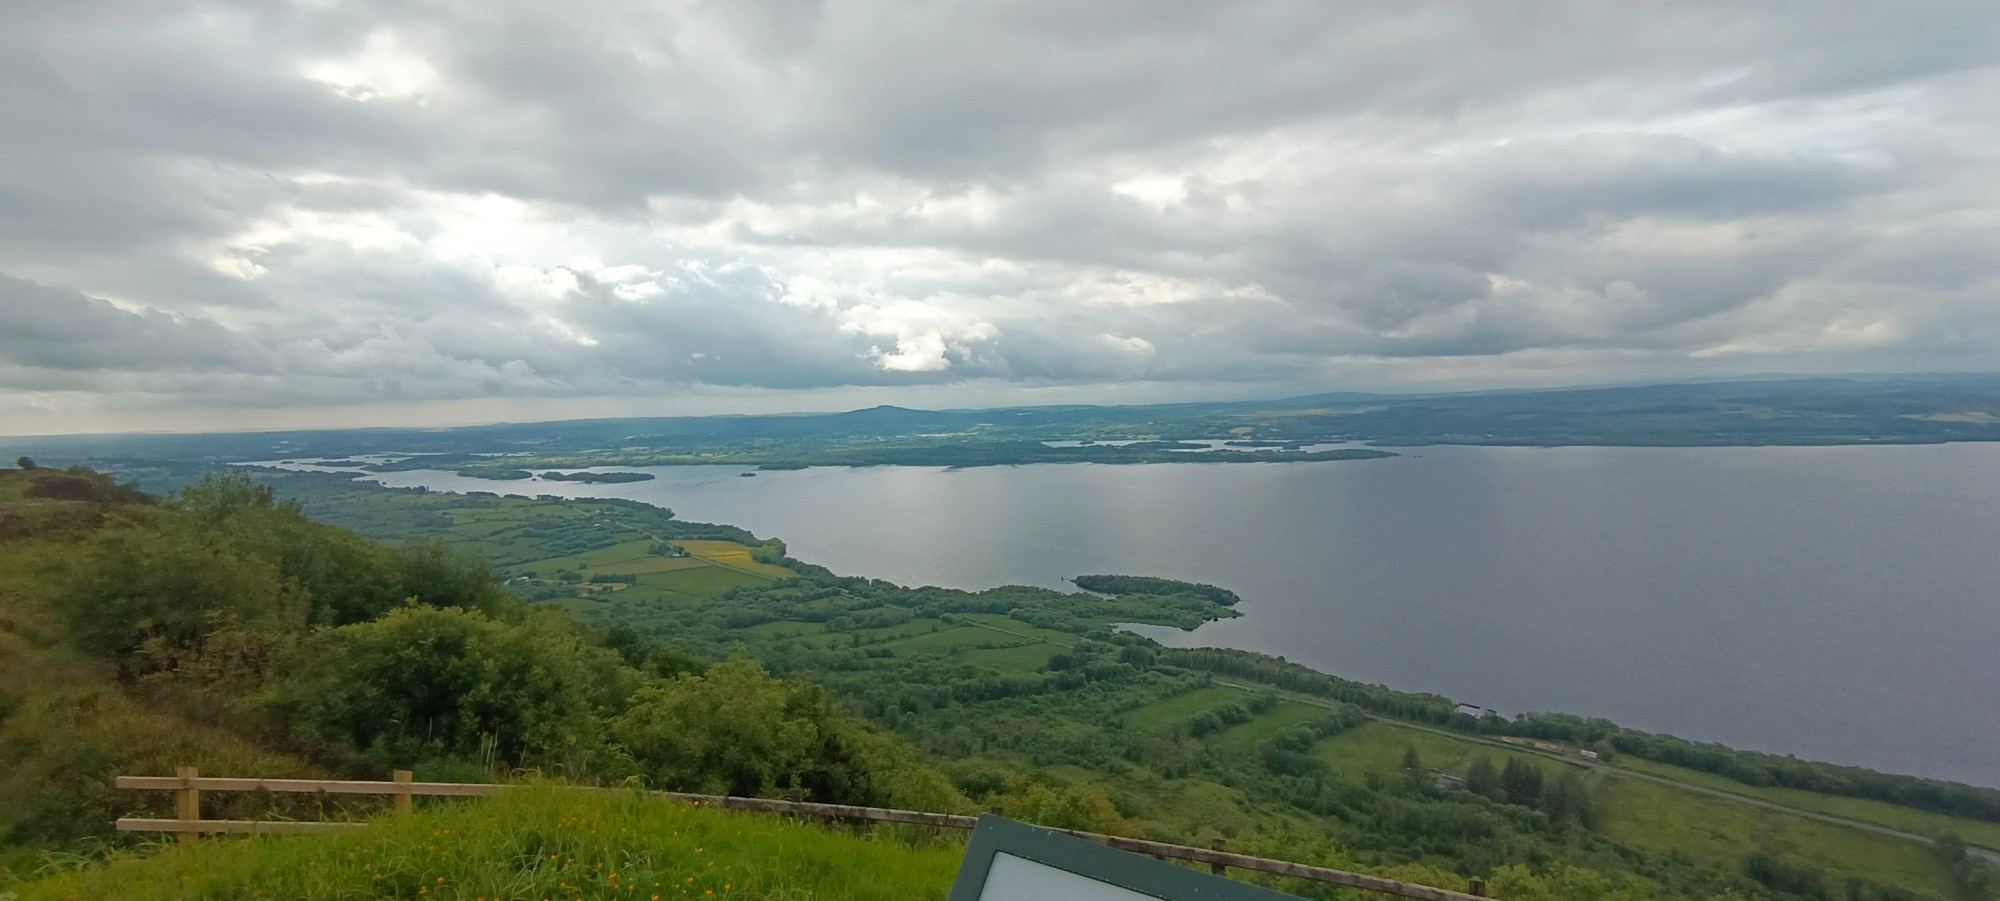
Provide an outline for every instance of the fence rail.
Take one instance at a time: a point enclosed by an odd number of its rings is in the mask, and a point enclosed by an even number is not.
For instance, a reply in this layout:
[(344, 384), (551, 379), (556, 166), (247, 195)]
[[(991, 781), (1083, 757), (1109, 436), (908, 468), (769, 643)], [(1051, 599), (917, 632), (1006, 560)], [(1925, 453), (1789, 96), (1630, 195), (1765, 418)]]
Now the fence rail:
[[(277, 793), (386, 795), (392, 797), (397, 811), (411, 810), (413, 796), (475, 797), (493, 795), (510, 787), (496, 784), (415, 782), (410, 771), (396, 771), (391, 781), (318, 780), (202, 777), (194, 767), (182, 767), (175, 776), (117, 776), (114, 783), (118, 789), (175, 791), (176, 818), (119, 818), (117, 831), (177, 833), (182, 841), (191, 841), (200, 833), (233, 834), (329, 834), (368, 828), (366, 823), (223, 820), (208, 820), (200, 818), (200, 791)], [(1057, 831), (1137, 854), (1207, 864), (1218, 875), (1230, 868), (1312, 880), (1427, 901), (1484, 901), (1484, 884), (1474, 879), (1463, 893), (1363, 874), (1229, 852), (1221, 840), (1202, 848), (1073, 830)], [(647, 790), (649, 797), (708, 805), (727, 809), (792, 815), (853, 823), (886, 823), (960, 829), (973, 829), (978, 818), (966, 815), (785, 800)]]

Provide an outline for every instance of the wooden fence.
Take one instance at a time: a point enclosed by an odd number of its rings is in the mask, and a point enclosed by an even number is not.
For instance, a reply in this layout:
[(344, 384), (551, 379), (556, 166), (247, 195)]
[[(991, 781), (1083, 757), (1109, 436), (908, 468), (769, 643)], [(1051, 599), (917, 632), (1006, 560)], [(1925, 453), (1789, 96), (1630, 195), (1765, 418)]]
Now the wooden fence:
[[(175, 791), (176, 818), (121, 818), (115, 822), (118, 832), (175, 832), (183, 842), (193, 841), (199, 833), (248, 834), (326, 834), (367, 828), (368, 823), (283, 821), (209, 820), (200, 817), (201, 791), (371, 795), (391, 797), (397, 812), (411, 811), (414, 796), (474, 797), (492, 795), (511, 786), (493, 784), (414, 782), (410, 770), (396, 770), (391, 781), (316, 780), (201, 777), (195, 767), (179, 767), (175, 776), (117, 776), (116, 789)], [(1483, 882), (1473, 879), (1464, 893), (1357, 873), (1229, 852), (1219, 838), (1209, 849), (1073, 830), (1055, 830), (1119, 849), (1158, 857), (1206, 864), (1219, 875), (1232, 868), (1312, 880), (1427, 901), (1466, 901), (1485, 898)], [(650, 797), (708, 805), (730, 810), (755, 811), (858, 824), (884, 823), (960, 829), (973, 829), (978, 818), (966, 815), (770, 799), (647, 790)]]

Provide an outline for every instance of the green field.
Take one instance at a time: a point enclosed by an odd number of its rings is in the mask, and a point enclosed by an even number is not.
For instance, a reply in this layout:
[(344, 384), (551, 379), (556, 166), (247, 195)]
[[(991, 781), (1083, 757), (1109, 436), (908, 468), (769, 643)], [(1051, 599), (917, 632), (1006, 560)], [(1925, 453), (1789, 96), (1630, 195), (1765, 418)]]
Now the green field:
[(1218, 747), (1228, 751), (1245, 752), (1252, 750), (1257, 742), (1284, 729), (1318, 720), (1330, 714), (1325, 708), (1293, 701), (1284, 701), (1270, 711), (1259, 715), (1251, 721), (1231, 727), (1213, 736), (1210, 740)]
[(1903, 887), (1928, 890), (1950, 898), (1950, 888), (1931, 849), (1917, 843), (1890, 839), (1855, 829), (1745, 805), (1631, 778), (1599, 777), (1594, 786), (1601, 799), (1602, 833), (1614, 840), (1657, 851), (1678, 853), (1724, 866), (1736, 866), (1754, 850), (1808, 861), (1832, 871), (1851, 873)]
[(819, 635), (826, 633), (825, 623), (787, 621), (776, 621), (743, 628), (739, 631), (745, 634), (766, 638), (786, 638)]
[(701, 558), (692, 556), (678, 557), (650, 555), (643, 558), (621, 561), (600, 567), (603, 571), (630, 574), (638, 574), (696, 569), (711, 566), (709, 562)]
[(1368, 772), (1392, 772), (1400, 769), (1405, 750), (1415, 748), (1427, 769), (1463, 772), (1476, 757), (1487, 756), (1498, 768), (1511, 759), (1519, 759), (1542, 768), (1550, 774), (1559, 772), (1563, 765), (1540, 755), (1522, 751), (1509, 751), (1424, 730), (1408, 728), (1384, 722), (1369, 722), (1323, 740), (1314, 748), (1314, 754), (1346, 777), (1358, 779)]
[(616, 571), (617, 564), (629, 561), (636, 561), (656, 557), (648, 550), (653, 542), (644, 538), (638, 538), (609, 546), (575, 554), (537, 559), (522, 568), (537, 570), (545, 576), (559, 570), (589, 569), (593, 570)]
[(1871, 800), (1827, 795), (1787, 788), (1750, 786), (1725, 777), (1626, 756), (1618, 758), (1616, 765), (1622, 768), (1664, 777), (1680, 782), (1762, 799), (1790, 806), (1882, 825), (1922, 835), (1955, 834), (1970, 843), (2000, 850), (2000, 824), (1938, 814)]
[(901, 654), (917, 654), (948, 655), (963, 649), (977, 648), (982, 645), (1009, 644), (1007, 636), (998, 635), (990, 630), (969, 626), (961, 626), (934, 632), (926, 630), (920, 634), (887, 642), (883, 645)]
[(687, 600), (704, 600), (727, 591), (731, 588), (769, 584), (771, 579), (713, 566), (703, 566), (672, 571), (641, 574), (633, 591), (635, 595), (647, 589)]
[[(1724, 867), (1736, 868), (1748, 854), (1758, 851), (1805, 860), (1834, 871), (1853, 873), (1880, 881), (1944, 893), (1948, 886), (1930, 849), (1918, 843), (1893, 839), (1852, 828), (1754, 807), (1636, 779), (1591, 772), (1586, 781), (1599, 803), (1603, 834), (1612, 839), (1661, 852), (1677, 852)], [(1368, 774), (1399, 771), (1405, 749), (1415, 748), (1427, 768), (1462, 772), (1475, 757), (1486, 756), (1498, 767), (1515, 758), (1538, 766), (1551, 775), (1570, 767), (1541, 755), (1497, 748), (1432, 732), (1373, 721), (1320, 742), (1314, 752), (1344, 776), (1358, 780)]]
[(1046, 669), (1052, 657), (1061, 652), (1061, 648), (1047, 643), (1036, 643), (1011, 647), (962, 650), (952, 655), (952, 659), (1005, 671), (1031, 672)]
[(1197, 714), (1231, 703), (1243, 703), (1249, 696), (1240, 689), (1216, 686), (1197, 689), (1150, 703), (1128, 712), (1126, 722), (1133, 728), (1151, 731), (1160, 731), (1171, 727)]
[(973, 613), (956, 615), (960, 619), (1014, 635), (1031, 637), (1068, 647), (1076, 642), (1077, 636), (1071, 633), (1035, 626), (1003, 614), (987, 614)]

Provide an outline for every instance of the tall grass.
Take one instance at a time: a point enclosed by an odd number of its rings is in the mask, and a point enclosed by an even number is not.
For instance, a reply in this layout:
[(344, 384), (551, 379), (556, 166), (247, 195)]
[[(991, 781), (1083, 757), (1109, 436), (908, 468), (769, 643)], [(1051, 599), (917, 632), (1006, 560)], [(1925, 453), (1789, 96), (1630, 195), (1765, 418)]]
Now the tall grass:
[(865, 836), (768, 815), (729, 812), (618, 792), (586, 792), (553, 785), (533, 785), (486, 800), (440, 800), (404, 817), (385, 815), (372, 828), (334, 836), (211, 838), (185, 846), (166, 843), (17, 888), (23, 901), (53, 899), (348, 899), (381, 897), (459, 899), (594, 899), (719, 898), (854, 901), (944, 898), (964, 850), (958, 837), (913, 844), (890, 837)]

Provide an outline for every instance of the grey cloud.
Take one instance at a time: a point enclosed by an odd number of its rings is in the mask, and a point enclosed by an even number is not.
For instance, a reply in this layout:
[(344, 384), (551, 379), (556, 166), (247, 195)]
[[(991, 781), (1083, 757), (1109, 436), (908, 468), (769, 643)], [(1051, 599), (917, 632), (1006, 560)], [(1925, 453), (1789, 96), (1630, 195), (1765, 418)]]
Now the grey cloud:
[(23, 3), (0, 12), (0, 117), (21, 125), (0, 139), (0, 270), (28, 280), (0, 282), (0, 389), (149, 397), (191, 406), (660, 394), (702, 385), (772, 388), (1170, 381), (1323, 387), (1376, 370), (1382, 386), (1444, 359), (1506, 377), (1525, 356), (1579, 381), (1658, 373), (1855, 366), (1926, 369), (1935, 358), (2000, 368), (1994, 197), (2000, 197), (2000, 7), (1942, 0), (1828, 11), (1817, 2), (1609, 4), (1553, 0), (1502, 7), (1431, 2), (956, 2), (926, 5), (798, 0), (643, 3)]
[(255, 371), (269, 368), (268, 352), (254, 342), (210, 320), (184, 317), (153, 309), (132, 312), (101, 299), (0, 275), (0, 359), (17, 365), (58, 370), (106, 370), (136, 372), (167, 370), (194, 371)]

